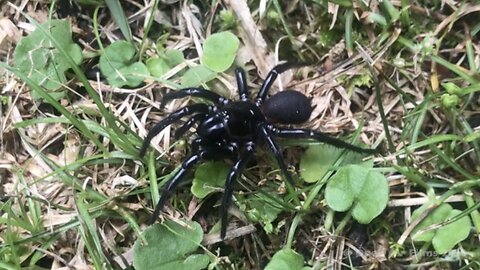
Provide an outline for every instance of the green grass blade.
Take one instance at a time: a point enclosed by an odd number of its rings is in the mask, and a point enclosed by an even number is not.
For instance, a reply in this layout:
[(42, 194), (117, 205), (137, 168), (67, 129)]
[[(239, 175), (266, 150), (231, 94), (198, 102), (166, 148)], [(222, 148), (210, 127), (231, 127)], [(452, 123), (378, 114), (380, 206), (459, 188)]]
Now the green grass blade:
[(129, 41), (133, 41), (132, 33), (129, 25), (128, 18), (126, 18), (125, 14), (119, 0), (105, 0), (105, 2), (113, 18), (120, 29), (125, 38)]
[(79, 219), (81, 224), (79, 227), (82, 237), (95, 265), (96, 269), (112, 269), (109, 265), (108, 259), (103, 252), (101, 241), (96, 228), (93, 220), (89, 212), (87, 204), (83, 202), (84, 198), (83, 194), (79, 194), (78, 198), (76, 199), (76, 203), (77, 211), (79, 215)]

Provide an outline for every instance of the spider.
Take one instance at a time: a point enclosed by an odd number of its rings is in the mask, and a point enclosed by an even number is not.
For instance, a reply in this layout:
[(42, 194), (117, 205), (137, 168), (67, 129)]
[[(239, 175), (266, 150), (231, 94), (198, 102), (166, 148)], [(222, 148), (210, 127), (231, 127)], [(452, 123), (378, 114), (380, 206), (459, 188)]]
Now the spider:
[(293, 180), (281, 155), (280, 149), (273, 137), (288, 138), (303, 138), (312, 139), (332, 145), (336, 147), (362, 153), (372, 154), (376, 150), (361, 148), (317, 131), (305, 129), (277, 127), (273, 124), (291, 125), (306, 122), (310, 117), (312, 110), (311, 100), (301, 93), (293, 90), (285, 90), (267, 98), (268, 92), (279, 74), (289, 69), (301, 65), (290, 63), (284, 63), (276, 66), (269, 72), (258, 93), (254, 102), (249, 100), (249, 91), (244, 70), (240, 68), (235, 69), (235, 73), (238, 90), (239, 100), (230, 100), (203, 88), (188, 88), (170, 92), (163, 96), (161, 108), (169, 101), (190, 96), (197, 97), (210, 101), (211, 105), (199, 103), (184, 107), (172, 113), (153, 127), (148, 133), (140, 150), (140, 157), (144, 156), (152, 139), (166, 127), (184, 117), (190, 116), (183, 126), (179, 127), (174, 135), (177, 139), (184, 135), (188, 130), (196, 125), (196, 137), (192, 141), (192, 154), (182, 163), (180, 168), (165, 185), (160, 198), (151, 217), (149, 225), (155, 222), (168, 198), (175, 189), (186, 177), (188, 172), (194, 165), (203, 160), (231, 159), (234, 163), (227, 176), (220, 209), (221, 227), (221, 239), (225, 238), (228, 219), (227, 213), (232, 201), (233, 188), (237, 179), (253, 155), (258, 144), (266, 144), (276, 160), (289, 185), (294, 186)]

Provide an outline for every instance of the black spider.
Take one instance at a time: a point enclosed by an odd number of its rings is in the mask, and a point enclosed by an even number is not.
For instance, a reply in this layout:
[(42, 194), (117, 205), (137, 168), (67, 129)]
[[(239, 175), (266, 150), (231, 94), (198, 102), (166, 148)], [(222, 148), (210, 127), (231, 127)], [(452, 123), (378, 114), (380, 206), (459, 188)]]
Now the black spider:
[(272, 123), (285, 124), (299, 124), (308, 120), (312, 111), (311, 100), (299, 92), (291, 90), (282, 91), (267, 99), (268, 92), (278, 75), (283, 72), (298, 65), (287, 63), (275, 66), (269, 73), (258, 93), (255, 102), (249, 101), (249, 93), (246, 80), (245, 72), (238, 67), (235, 72), (240, 100), (234, 101), (225, 98), (213, 92), (200, 88), (188, 88), (170, 92), (164, 96), (161, 108), (168, 101), (189, 96), (199, 97), (211, 101), (213, 105), (200, 103), (184, 107), (172, 113), (153, 127), (149, 132), (140, 150), (140, 157), (144, 156), (152, 138), (168, 126), (186, 116), (192, 115), (175, 133), (176, 138), (180, 137), (197, 123), (196, 132), (197, 136), (192, 142), (192, 148), (193, 154), (186, 159), (176, 173), (166, 184), (151, 219), (150, 224), (154, 223), (170, 194), (187, 175), (188, 171), (201, 160), (220, 159), (228, 158), (235, 162), (227, 177), (220, 211), (221, 221), (221, 238), (225, 238), (227, 223), (227, 211), (231, 203), (233, 188), (236, 180), (253, 154), (256, 146), (259, 142), (265, 143), (273, 154), (289, 184), (293, 187), (293, 181), (282, 158), (279, 148), (273, 137), (292, 138), (309, 138), (341, 148), (363, 153), (374, 153), (375, 150), (361, 148), (331, 137), (319, 132), (306, 129), (293, 129), (277, 127)]

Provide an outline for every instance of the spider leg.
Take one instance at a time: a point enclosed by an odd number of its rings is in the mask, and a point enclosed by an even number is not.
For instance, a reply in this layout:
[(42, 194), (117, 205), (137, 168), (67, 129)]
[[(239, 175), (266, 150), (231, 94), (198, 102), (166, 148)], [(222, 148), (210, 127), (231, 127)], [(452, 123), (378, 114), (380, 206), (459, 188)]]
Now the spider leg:
[(174, 99), (178, 99), (183, 98), (189, 96), (199, 97), (205, 99), (206, 99), (214, 103), (224, 104), (228, 102), (228, 99), (225, 98), (220, 95), (208, 90), (201, 88), (186, 88), (184, 89), (177, 90), (175, 91), (171, 91), (164, 95), (160, 106), (162, 109), (165, 105), (165, 104)]
[(268, 74), (265, 80), (258, 93), (255, 101), (258, 107), (264, 100), (265, 100), (268, 93), (268, 92), (278, 76), (280, 74), (292, 68), (305, 65), (305, 64), (292, 63), (286, 62), (287, 63), (280, 64), (274, 67)]
[(204, 114), (198, 114), (193, 116), (185, 123), (185, 124), (176, 130), (175, 135), (174, 133), (174, 138), (178, 140), (181, 136), (182, 136), (196, 123), (203, 120), (204, 119), (206, 115)]
[(249, 96), (248, 89), (245, 72), (242, 68), (237, 68), (235, 71), (236, 78), (238, 89), (238, 93), (241, 101), (247, 101)]
[(259, 127), (260, 129), (261, 134), (265, 140), (267, 145), (277, 161), (278, 165), (279, 165), (280, 169), (285, 176), (288, 183), (289, 184), (293, 187), (294, 187), (294, 182), (290, 173), (288, 172), (287, 167), (282, 157), (280, 149), (278, 145), (273, 138), (273, 136), (272, 132), (263, 125)]
[(223, 194), (221, 206), (220, 210), (221, 222), (221, 239), (225, 238), (228, 221), (228, 210), (232, 202), (232, 198), (233, 188), (238, 177), (241, 173), (250, 159), (253, 155), (254, 150), (255, 146), (253, 142), (247, 142), (245, 145), (245, 151), (236, 162), (230, 170), (226, 180), (224, 193)]
[(155, 125), (148, 133), (139, 152), (139, 156), (142, 157), (144, 156), (149, 145), (151, 140), (159, 133), (169, 125), (187, 115), (195, 113), (201, 113), (205, 114), (209, 112), (209, 107), (204, 104), (195, 104), (193, 105), (184, 107), (172, 113), (167, 117)]
[(339, 148), (343, 148), (352, 151), (360, 153), (373, 154), (378, 151), (375, 149), (368, 149), (359, 147), (345, 142), (339, 139), (331, 137), (323, 133), (306, 129), (288, 129), (278, 128), (271, 126), (267, 127), (273, 135), (284, 138), (308, 138), (312, 139), (329, 144), (335, 147)]
[(187, 158), (182, 164), (179, 170), (175, 174), (165, 185), (160, 198), (157, 204), (149, 222), (150, 225), (154, 223), (163, 208), (164, 204), (178, 185), (180, 183), (184, 180), (187, 175), (188, 171), (197, 163), (201, 160), (206, 159), (218, 159), (227, 157), (232, 156), (235, 149), (232, 147), (225, 147), (221, 148), (208, 148), (201, 150)]

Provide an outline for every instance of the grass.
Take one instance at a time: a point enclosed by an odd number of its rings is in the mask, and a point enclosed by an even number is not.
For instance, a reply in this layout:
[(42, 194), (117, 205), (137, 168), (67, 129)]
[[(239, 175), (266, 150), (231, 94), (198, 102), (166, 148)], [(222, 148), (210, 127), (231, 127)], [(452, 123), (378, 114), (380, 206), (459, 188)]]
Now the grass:
[[(282, 141), (285, 157), (297, 183), (294, 190), (287, 188), (273, 158), (264, 150), (257, 151), (254, 163), (246, 169), (234, 192), (235, 204), (230, 214), (232, 240), (218, 242), (218, 192), (200, 200), (191, 195), (189, 183), (179, 187), (161, 218), (169, 220), (192, 219), (201, 224), (205, 235), (203, 245), (216, 269), (263, 269), (279, 250), (290, 248), (303, 257), (304, 264), (312, 269), (335, 268), (410, 268), (479, 269), (480, 202), (479, 89), (478, 4), (461, 1), (436, 2), (424, 1), (359, 1), (354, 5), (349, 1), (261, 1), (201, 1), (164, 4), (154, 0), (147, 8), (136, 2), (105, 1), (105, 6), (84, 5), (79, 13), (73, 14), (74, 41), (83, 46), (84, 61), (78, 67), (47, 29), (41, 30), (72, 66), (63, 88), (68, 94), (59, 99), (12, 64), (13, 51), (20, 37), (56, 15), (57, 7), (33, 0), (22, 6), (19, 0), (2, 7), (3, 23), (0, 32), (1, 81), (0, 116), (0, 269), (52, 269), (58, 267), (100, 269), (119, 269), (131, 264), (134, 241), (141, 239), (161, 187), (189, 153), (189, 137), (174, 141), (169, 128), (151, 144), (154, 149), (142, 161), (137, 152), (148, 129), (170, 112), (186, 104), (187, 100), (173, 102), (159, 111), (159, 101), (167, 89), (178, 88), (182, 73), (200, 62), (201, 44), (208, 35), (225, 30), (233, 32), (242, 41), (235, 64), (246, 68), (251, 89), (258, 89), (267, 72), (278, 60), (305, 61), (313, 64), (281, 76), (280, 87), (299, 90), (311, 97), (316, 107), (306, 127), (337, 135), (353, 134), (357, 142), (382, 148), (382, 155), (374, 156), (375, 169), (387, 177), (390, 189), (389, 207), (369, 224), (359, 225), (351, 217), (351, 212), (337, 214), (325, 204), (324, 186), (341, 163), (333, 163), (331, 171), (316, 183), (303, 183), (298, 163), (310, 142)], [(124, 39), (121, 33), (136, 44), (138, 60), (144, 61), (165, 49), (182, 50), (186, 60), (161, 77), (146, 77), (142, 86), (131, 88), (112, 88), (101, 78), (87, 74), (111, 41)], [(413, 241), (416, 226), (447, 202), (461, 214), (434, 222), (422, 230), (445, 228), (466, 217), (471, 221), (470, 235), (445, 254), (439, 254), (432, 243)], [(210, 89), (228, 97), (235, 97), (235, 80), (231, 69), (205, 84)], [(160, 6), (159, 16), (148, 16), (150, 9)], [(34, 101), (30, 91), (34, 91), (43, 98)], [(412, 221), (412, 212), (416, 212), (423, 218)]]

